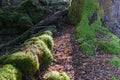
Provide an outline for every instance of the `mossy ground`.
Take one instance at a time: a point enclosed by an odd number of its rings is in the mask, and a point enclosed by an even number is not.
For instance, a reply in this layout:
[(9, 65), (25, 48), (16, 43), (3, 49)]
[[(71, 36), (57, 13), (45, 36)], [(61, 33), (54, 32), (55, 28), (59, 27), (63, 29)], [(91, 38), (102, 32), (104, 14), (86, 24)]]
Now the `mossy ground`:
[(116, 57), (114, 57), (110, 60), (110, 64), (114, 65), (112, 66), (120, 67), (120, 58), (115, 56)]
[(113, 76), (111, 80), (119, 80), (119, 78)]
[[(71, 16), (69, 16), (70, 20), (72, 19), (72, 21), (77, 21), (73, 23), (77, 24), (75, 23), (78, 22), (79, 19), (80, 21), (77, 25), (76, 34), (78, 42), (80, 42), (80, 49), (84, 52), (86, 56), (90, 56), (94, 54), (95, 50), (96, 47), (98, 51), (102, 50), (106, 53), (115, 54), (119, 54), (120, 52), (120, 45), (119, 40), (120, 42), (119, 38), (112, 34), (109, 30), (104, 27), (102, 27), (101, 20), (102, 17), (103, 19), (103, 15), (104, 16), (102, 11), (97, 1), (98, 0), (81, 0), (81, 2), (77, 1), (79, 2), (78, 3), (82, 3), (81, 4), (81, 5), (82, 6), (77, 6), (77, 10), (74, 8), (75, 10), (72, 11), (78, 11), (80, 12), (73, 12), (76, 13), (80, 13), (78, 14), (73, 14), (71, 10), (74, 4), (75, 4), (80, 5), (80, 4), (77, 4), (77, 3), (77, 2), (72, 3), (71, 4), (70, 11), (69, 13)], [(90, 19), (93, 15), (94, 18), (96, 17), (97, 18), (91, 20), (92, 22), (90, 23)], [(81, 16), (77, 18), (81, 18), (76, 20), (76, 17), (73, 18), (72, 16), (79, 16)], [(95, 15), (93, 14), (96, 14), (96, 16)]]

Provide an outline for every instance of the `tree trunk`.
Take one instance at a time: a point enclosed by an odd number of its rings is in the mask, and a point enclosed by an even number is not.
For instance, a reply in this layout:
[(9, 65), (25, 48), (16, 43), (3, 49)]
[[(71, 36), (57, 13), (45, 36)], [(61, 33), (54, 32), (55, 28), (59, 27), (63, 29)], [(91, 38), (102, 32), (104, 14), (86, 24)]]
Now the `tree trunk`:
[[(96, 0), (72, 0), (71, 7), (70, 5), (69, 11), (69, 15), (68, 15), (70, 22), (76, 25), (77, 25), (76, 33), (78, 41), (80, 42), (81, 50), (87, 55), (85, 56), (90, 56), (99, 51), (100, 53), (100, 51), (104, 51), (105, 53), (118, 54), (120, 51), (120, 47), (119, 38), (114, 35), (106, 28), (102, 26), (102, 21), (101, 21), (104, 17), (105, 16), (107, 15), (105, 11), (107, 10), (104, 10), (103, 12), (102, 6), (101, 4), (101, 8), (99, 2)], [(106, 0), (102, 0), (104, 1), (103, 4), (104, 2), (103, 6), (106, 3), (110, 3)], [(111, 9), (107, 9), (109, 12), (108, 16), (109, 15), (111, 11)], [(109, 6), (110, 7), (108, 4), (107, 7)], [(114, 51), (113, 49), (114, 47)]]

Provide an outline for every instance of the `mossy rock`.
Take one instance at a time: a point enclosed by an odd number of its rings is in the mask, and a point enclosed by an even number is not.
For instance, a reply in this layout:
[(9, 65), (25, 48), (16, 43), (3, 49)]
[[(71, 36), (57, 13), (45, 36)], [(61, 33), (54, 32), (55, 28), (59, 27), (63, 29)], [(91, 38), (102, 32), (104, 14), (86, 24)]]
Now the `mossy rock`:
[(1, 56), (0, 59), (0, 63), (3, 64), (11, 64), (15, 66), (16, 68), (20, 69), (22, 73), (27, 74), (35, 74), (37, 70), (38, 72), (39, 68), (39, 65), (38, 56), (30, 51), (29, 50), (27, 51), (23, 51), (14, 53), (10, 55)]
[(60, 73), (57, 71), (52, 71), (50, 72), (46, 74), (45, 73), (45, 77), (44, 75), (45, 80), (70, 80), (70, 77), (68, 76), (67, 75), (65, 72)]
[(42, 33), (44, 34), (48, 34), (46, 35), (52, 36), (54, 34), (49, 30), (47, 30)]
[(0, 80), (22, 80), (22, 75), (20, 71), (15, 67), (12, 65), (8, 65), (10, 64), (6, 65), (1, 68), (0, 69)]
[(53, 38), (50, 36), (46, 34), (42, 34), (44, 35), (39, 36), (39, 39), (45, 42), (49, 49), (52, 50), (54, 46)]

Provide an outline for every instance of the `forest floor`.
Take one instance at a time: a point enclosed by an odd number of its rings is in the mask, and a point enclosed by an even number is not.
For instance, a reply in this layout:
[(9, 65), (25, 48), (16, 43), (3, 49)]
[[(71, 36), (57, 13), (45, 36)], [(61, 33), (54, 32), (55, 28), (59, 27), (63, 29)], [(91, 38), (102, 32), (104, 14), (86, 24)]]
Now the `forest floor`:
[[(47, 69), (46, 72), (46, 73), (50, 71), (56, 70), (60, 72), (64, 71), (65, 72), (70, 76), (71, 80), (111, 80), (112, 77), (118, 77), (120, 80), (120, 68), (115, 67), (113, 66), (109, 63), (112, 57), (114, 57), (114, 55), (104, 54), (106, 53), (100, 52), (95, 52), (94, 56), (89, 57), (85, 57), (84, 52), (83, 54), (80, 50), (80, 44), (76, 41), (75, 36), (75, 26), (70, 25), (66, 25), (62, 27), (55, 33), (54, 38), (55, 45), (53, 51), (53, 55), (56, 60), (52, 65), (52, 66)], [(9, 37), (2, 38), (5, 36), (0, 35), (0, 44), (7, 42), (11, 40), (17, 36), (14, 36), (14, 34), (12, 39), (10, 35), (10, 39), (6, 39)], [(18, 46), (14, 46), (11, 48), (6, 48), (6, 50), (0, 51), (0, 53), (14, 51), (12, 50), (18, 48)], [(37, 79), (40, 80), (44, 80), (42, 79)], [(116, 55), (119, 56), (120, 58), (120, 55)]]
[(55, 44), (53, 52), (54, 57), (56, 60), (56, 62), (49, 68), (48, 69), (46, 72), (47, 72), (51, 71), (56, 70), (60, 72), (65, 71), (70, 76), (71, 80), (111, 80), (112, 77), (116, 77), (120, 78), (120, 68), (115, 67), (110, 64), (110, 59), (115, 55), (109, 55), (104, 53), (100, 53), (96, 52), (93, 56), (86, 58), (84, 54), (80, 51), (80, 47), (75, 38), (75, 27), (70, 25), (66, 26), (68, 27), (63, 27), (63, 28), (57, 31), (57, 33), (55, 33), (54, 40)]
[[(110, 61), (113, 56), (114, 58), (114, 55), (104, 54), (106, 53), (100, 52), (95, 52), (94, 56), (89, 57), (87, 58), (80, 50), (80, 44), (76, 41), (75, 36), (75, 26), (70, 25), (66, 25), (57, 30), (57, 31), (53, 37), (54, 37), (55, 46), (54, 47), (53, 51), (53, 55), (56, 60), (52, 65), (52, 66), (47, 69), (46, 72), (46, 73), (50, 71), (56, 70), (60, 72), (64, 71), (65, 72), (70, 76), (71, 80), (111, 80), (112, 77), (118, 77), (120, 80), (120, 68), (115, 67), (110, 64)], [(13, 49), (17, 49), (15, 48), (19, 46), (14, 46), (7, 51), (7, 48), (6, 51), (9, 52), (13, 50)], [(44, 80), (40, 78), (39, 78), (38, 80)], [(116, 55), (119, 57), (120, 57), (120, 55)], [(7, 40), (3, 41), (5, 42), (6, 41), (7, 43)], [(1, 54), (3, 51), (0, 52)], [(0, 42), (1, 42), (2, 40)]]

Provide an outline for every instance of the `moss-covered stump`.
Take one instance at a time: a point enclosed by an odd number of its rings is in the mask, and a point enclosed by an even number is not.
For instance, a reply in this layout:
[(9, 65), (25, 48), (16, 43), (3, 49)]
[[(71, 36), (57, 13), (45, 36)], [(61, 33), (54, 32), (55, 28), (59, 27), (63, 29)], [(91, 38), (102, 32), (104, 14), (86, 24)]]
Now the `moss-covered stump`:
[(0, 69), (0, 80), (22, 80), (22, 76), (21, 72), (12, 65), (6, 65), (1, 68)]
[[(80, 42), (80, 49), (84, 52), (86, 56), (90, 56), (94, 54), (97, 51), (101, 51), (101, 50), (105, 52), (106, 53), (115, 54), (119, 54), (120, 52), (120, 42), (119, 44), (120, 39), (113, 34), (107, 29), (104, 27), (102, 27), (102, 23), (101, 20), (104, 16), (103, 10), (101, 9), (97, 0), (72, 0), (71, 7), (70, 5), (69, 17), (70, 21), (76, 25), (77, 25), (76, 34), (78, 42)], [(81, 17), (76, 17), (76, 16), (80, 16)], [(74, 6), (75, 4), (76, 6), (76, 7)]]
[(68, 76), (67, 75), (65, 72), (60, 73), (56, 71), (51, 71), (53, 72), (50, 72), (46, 74), (45, 73), (44, 79), (47, 80), (70, 80), (70, 77)]
[[(42, 34), (42, 35), (35, 37), (32, 38), (25, 41), (23, 47), (20, 51), (13, 53), (9, 55), (5, 55), (0, 57), (0, 64), (4, 65), (9, 64), (13, 65), (14, 66), (22, 72), (23, 74), (28, 75), (32, 75), (36, 73), (39, 69), (39, 68), (43, 67), (44, 69), (45, 67), (50, 65), (54, 59), (52, 53), (52, 51), (51, 51), (53, 47), (54, 43), (53, 45), (53, 40), (51, 36), (46, 34)], [(50, 43), (51, 45), (48, 44)], [(50, 46), (50, 50), (49, 48)], [(0, 74), (1, 76), (1, 72)]]

